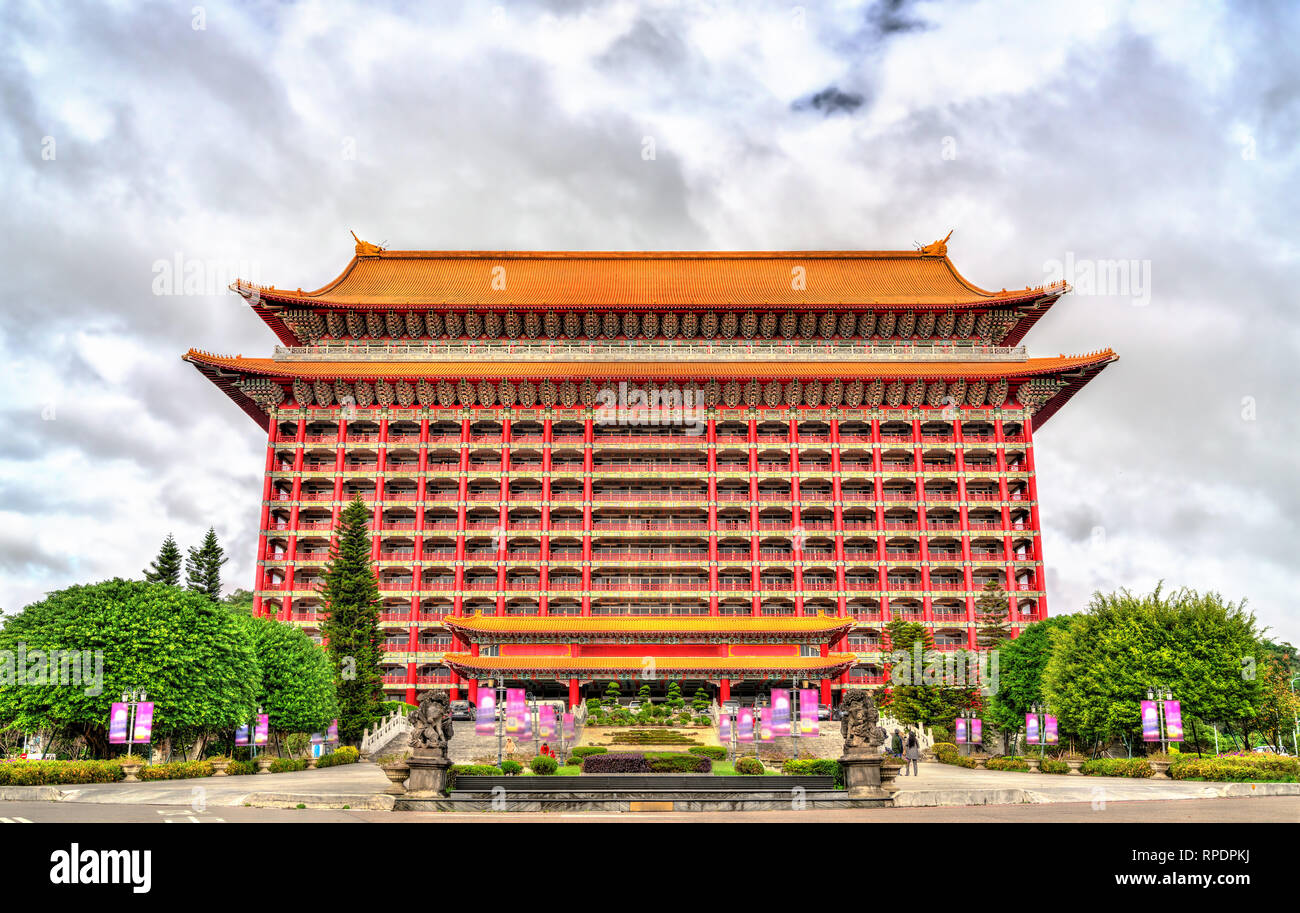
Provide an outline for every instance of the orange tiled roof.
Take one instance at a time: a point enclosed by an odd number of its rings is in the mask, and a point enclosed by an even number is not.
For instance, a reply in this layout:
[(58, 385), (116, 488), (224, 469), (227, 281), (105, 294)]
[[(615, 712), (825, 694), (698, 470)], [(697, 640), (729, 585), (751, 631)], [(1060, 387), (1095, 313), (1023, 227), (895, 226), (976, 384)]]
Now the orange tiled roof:
[(274, 301), (345, 307), (553, 308), (615, 306), (624, 308), (757, 306), (820, 307), (842, 304), (931, 308), (1030, 300), (1063, 294), (1065, 284), (994, 292), (975, 287), (957, 272), (941, 243), (916, 251), (751, 251), (733, 252), (645, 251), (383, 251), (359, 244), (357, 255), (336, 279), (315, 291), (288, 290), (237, 283), (239, 291)]
[(605, 616), (472, 616), (444, 618), (446, 627), (463, 630), (468, 634), (526, 635), (553, 634), (562, 637), (579, 634), (612, 634), (643, 633), (652, 634), (745, 635), (788, 634), (792, 636), (813, 636), (829, 637), (854, 625), (854, 619), (820, 615), (796, 617), (757, 617), (735, 616), (719, 617), (687, 615), (613, 617)]
[[(500, 673), (564, 673), (587, 674), (605, 672), (640, 672), (644, 668), (642, 657), (611, 656), (605, 657), (536, 656), (502, 657), (473, 656), (466, 653), (446, 653), (442, 662), (459, 672), (475, 675), (490, 675)], [(858, 661), (855, 654), (832, 654), (826, 657), (782, 657), (778, 656), (734, 657), (699, 657), (665, 656), (655, 658), (655, 669), (662, 673), (701, 672), (705, 673), (748, 672), (798, 673), (822, 675), (836, 675)]]
[(741, 362), (479, 362), (292, 362), (237, 356), (219, 356), (192, 348), (183, 358), (193, 364), (259, 376), (317, 379), (468, 377), (486, 379), (514, 379), (571, 377), (602, 379), (756, 378), (761, 379), (808, 378), (988, 378), (1042, 375), (1101, 365), (1118, 358), (1110, 348), (1082, 355), (1033, 358), (1017, 362), (795, 362), (769, 361)]

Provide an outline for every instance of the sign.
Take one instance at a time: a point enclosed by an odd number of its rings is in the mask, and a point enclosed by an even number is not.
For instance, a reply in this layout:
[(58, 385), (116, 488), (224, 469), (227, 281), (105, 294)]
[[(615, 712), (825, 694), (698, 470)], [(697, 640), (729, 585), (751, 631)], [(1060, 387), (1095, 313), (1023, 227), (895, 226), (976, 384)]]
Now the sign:
[(1039, 745), (1039, 722), (1038, 715), (1034, 713), (1026, 713), (1026, 740), (1028, 745)]
[(763, 742), (773, 742), (774, 734), (773, 709), (771, 706), (760, 708), (759, 723), (759, 739)]
[(791, 733), (791, 713), (790, 696), (788, 691), (773, 689), (771, 693), (771, 725), (773, 737), (789, 737)]
[(965, 744), (968, 742), (967, 731), (967, 719), (958, 716), (955, 720), (955, 744)]
[(510, 688), (507, 692), (506, 721), (505, 731), (508, 736), (517, 737), (522, 737), (526, 723), (526, 712), (525, 693), (524, 689)]
[(326, 742), (331, 743), (336, 743), (339, 741), (338, 726), (338, 720), (334, 719), (327, 729)]
[(268, 743), (269, 739), (269, 714), (259, 714), (256, 719), (256, 726), (254, 732), (254, 745), (264, 745)]
[(321, 732), (313, 732), (310, 739), (312, 745), (320, 745), (324, 743), (324, 734)]
[(982, 720), (979, 718), (975, 718), (970, 721), (969, 740), (971, 744), (982, 744)]
[(237, 728), (235, 732), (235, 746), (246, 746), (250, 745), (250, 726), (246, 724)]
[(741, 742), (752, 742), (754, 739), (754, 718), (752, 709), (747, 708), (743, 708), (738, 711), (737, 734), (737, 740)]
[(730, 743), (732, 735), (732, 723), (730, 715), (726, 713), (720, 713), (719, 718), (719, 726), (718, 733), (719, 741), (725, 745)]
[(1144, 700), (1141, 704), (1143, 742), (1160, 742), (1160, 730), (1158, 714), (1158, 709), (1154, 701)]
[(1058, 731), (1057, 718), (1053, 716), (1048, 715), (1044, 717), (1044, 724), (1043, 743), (1049, 745), (1054, 745), (1059, 742)]
[(1165, 715), (1166, 737), (1169, 742), (1183, 742), (1183, 726), (1181, 718), (1181, 705), (1179, 701), (1164, 701)]
[(127, 740), (127, 731), (129, 715), (129, 705), (122, 702), (113, 702), (110, 708), (109, 742), (113, 744), (125, 744)]
[(555, 707), (550, 704), (544, 704), (539, 707), (538, 714), (538, 738), (545, 740), (555, 739), (559, 736), (556, 728)]
[(819, 694), (817, 689), (800, 689), (799, 694), (799, 735), (806, 737), (815, 737), (819, 735)]
[(563, 736), (566, 741), (571, 741), (576, 739), (576, 722), (574, 714), (565, 712), (562, 716)]
[(476, 735), (490, 736), (496, 734), (496, 695), (494, 690), (480, 686), (477, 693), (478, 699), (475, 721), (475, 731)]

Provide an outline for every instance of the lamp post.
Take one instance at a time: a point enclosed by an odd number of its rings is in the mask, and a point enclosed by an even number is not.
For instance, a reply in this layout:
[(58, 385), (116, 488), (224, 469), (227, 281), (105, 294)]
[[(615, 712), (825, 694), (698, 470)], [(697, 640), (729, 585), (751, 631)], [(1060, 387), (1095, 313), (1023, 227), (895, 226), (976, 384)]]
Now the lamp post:
[(1038, 740), (1038, 744), (1040, 751), (1040, 760), (1044, 756), (1045, 750), (1046, 729), (1045, 722), (1047, 714), (1047, 710), (1046, 706), (1036, 702), (1030, 705), (1030, 709), (1037, 719)]
[(127, 704), (129, 708), (127, 731), (127, 755), (131, 754), (134, 741), (136, 715), (138, 704), (148, 702), (148, 694), (142, 689), (133, 689), (122, 693), (122, 703)]
[[(967, 754), (973, 753), (974, 750), (972, 738), (973, 731), (972, 722), (975, 718), (975, 711), (972, 709), (967, 709), (960, 712), (960, 716), (966, 720), (966, 738)], [(1042, 730), (1040, 727), (1040, 742)]]
[(1166, 754), (1168, 750), (1167, 728), (1165, 715), (1166, 711), (1165, 703), (1174, 699), (1170, 691), (1149, 687), (1147, 691), (1147, 700), (1155, 703), (1157, 710), (1157, 721), (1162, 754)]

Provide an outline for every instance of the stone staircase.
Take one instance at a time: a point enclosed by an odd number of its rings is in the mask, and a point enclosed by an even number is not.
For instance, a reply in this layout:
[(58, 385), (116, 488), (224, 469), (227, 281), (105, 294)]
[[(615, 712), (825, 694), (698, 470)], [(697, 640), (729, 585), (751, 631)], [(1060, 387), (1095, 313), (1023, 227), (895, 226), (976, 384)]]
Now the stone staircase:
[(395, 711), (372, 728), (365, 730), (360, 748), (362, 757), (371, 759), (390, 754), (404, 755), (409, 753), (408, 743), (411, 726), (406, 712)]

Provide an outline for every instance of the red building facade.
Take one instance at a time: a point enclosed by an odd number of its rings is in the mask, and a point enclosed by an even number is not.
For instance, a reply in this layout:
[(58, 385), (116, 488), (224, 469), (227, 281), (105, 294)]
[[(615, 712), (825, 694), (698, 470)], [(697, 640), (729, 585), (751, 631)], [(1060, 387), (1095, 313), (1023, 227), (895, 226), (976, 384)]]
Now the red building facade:
[(360, 242), (341, 276), (314, 293), (235, 285), (282, 342), (271, 358), (222, 357), (192, 349), (185, 357), (266, 430), (268, 442), (255, 587), (255, 611), (316, 630), (331, 536), (342, 507), (357, 496), (373, 507), (372, 553), (383, 601), (387, 689), (406, 700), (433, 686), (473, 700), (478, 682), (503, 680), (576, 702), (588, 687), (612, 678), (710, 688), (721, 697), (792, 683), (820, 688), (827, 704), (841, 687), (880, 684), (891, 619), (922, 621), (941, 651), (975, 647), (975, 599), (990, 578), (1005, 586), (1013, 629), (1047, 616), (1033, 443), (1035, 430), (1116, 356), (1110, 352), (1031, 359), (1019, 341), (1066, 289), (1065, 285), (989, 293), (970, 284), (951, 266), (943, 241), (915, 251), (729, 253), (394, 252)]

